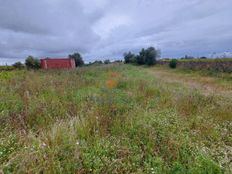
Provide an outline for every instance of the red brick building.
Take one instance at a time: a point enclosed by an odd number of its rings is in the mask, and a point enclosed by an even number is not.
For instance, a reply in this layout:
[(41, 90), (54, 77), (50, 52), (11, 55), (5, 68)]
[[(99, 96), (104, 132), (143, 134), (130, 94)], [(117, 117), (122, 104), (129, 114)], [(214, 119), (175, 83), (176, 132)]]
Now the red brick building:
[(76, 67), (75, 62), (75, 60), (74, 59), (66, 58), (45, 58), (40, 60), (42, 70), (43, 69), (74, 69)]

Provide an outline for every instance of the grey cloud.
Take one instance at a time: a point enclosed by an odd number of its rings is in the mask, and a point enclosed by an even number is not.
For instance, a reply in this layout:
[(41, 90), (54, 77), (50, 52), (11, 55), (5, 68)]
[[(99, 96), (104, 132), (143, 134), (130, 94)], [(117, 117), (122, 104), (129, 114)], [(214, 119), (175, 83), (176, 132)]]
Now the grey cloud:
[(96, 0), (42, 0), (38, 1), (24, 0), (0, 0), (0, 63), (11, 62), (14, 60), (21, 60), (29, 54), (39, 57), (45, 57), (49, 56), (60, 57), (66, 56), (74, 51), (78, 51), (82, 53), (86, 61), (90, 61), (100, 58), (121, 58), (123, 53), (129, 50), (137, 52), (143, 47), (154, 46), (161, 49), (163, 57), (173, 57), (182, 56), (186, 54), (197, 55), (207, 55), (214, 52), (232, 51), (230, 47), (232, 40), (232, 23), (230, 22), (232, 15), (231, 9), (232, 1), (228, 0), (156, 0)]

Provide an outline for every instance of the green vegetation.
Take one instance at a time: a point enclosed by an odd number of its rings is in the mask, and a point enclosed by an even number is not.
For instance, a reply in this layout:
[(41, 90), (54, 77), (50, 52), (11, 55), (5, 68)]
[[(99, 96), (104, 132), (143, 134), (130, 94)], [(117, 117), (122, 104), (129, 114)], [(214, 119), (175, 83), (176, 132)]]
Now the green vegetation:
[(35, 58), (32, 56), (28, 56), (25, 61), (25, 64), (28, 69), (40, 69), (40, 63), (39, 59)]
[(178, 66), (177, 65), (178, 60), (176, 59), (172, 59), (169, 63), (169, 67), (173, 69), (174, 69)]
[[(220, 72), (216, 70), (199, 70), (185, 69), (181, 68), (183, 69), (177, 69), (175, 72), (182, 74), (184, 73), (185, 74), (191, 76), (193, 75), (193, 77), (213, 77), (218, 80), (224, 82), (228, 81), (232, 81), (232, 73)], [(230, 85), (229, 83), (228, 85)]]
[(23, 69), (24, 68), (24, 64), (20, 62), (17, 62), (12, 65), (15, 69)]
[(12, 66), (0, 66), (0, 71), (9, 71), (14, 70), (14, 67)]
[(124, 62), (127, 64), (131, 63), (132, 64), (143, 65), (147, 65), (149, 66), (154, 65), (156, 64), (156, 60), (159, 56), (160, 58), (160, 50), (154, 48), (154, 47), (150, 47), (146, 49), (143, 48), (140, 52), (139, 55), (136, 55), (130, 52), (126, 53), (124, 53)]
[(70, 55), (69, 54), (69, 58), (71, 58), (75, 60), (76, 67), (83, 66), (84, 64), (84, 62), (82, 57), (80, 53), (76, 52), (77, 53), (74, 53)]
[[(226, 62), (224, 61), (229, 62), (231, 62), (232, 60), (232, 58), (206, 58), (208, 59), (204, 58), (206, 59), (198, 58), (193, 58), (189, 59), (177, 59), (181, 62)], [(172, 59), (160, 59), (163, 61), (169, 61)]]
[(124, 53), (124, 60), (125, 64), (134, 63), (132, 64), (136, 63), (136, 57), (133, 53), (129, 52), (128, 53)]
[(107, 60), (104, 60), (104, 64), (110, 64), (111, 63), (109, 59), (105, 59)]
[(199, 59), (196, 58), (192, 59), (180, 59), (180, 61), (188, 61), (186, 62), (190, 61), (205, 62), (221, 62), (228, 61), (232, 61), (232, 58), (217, 58), (213, 59), (211, 58), (203, 59)]
[(221, 73), (232, 73), (232, 59), (227, 58), (229, 59), (177, 59), (163, 59), (159, 60), (157, 64), (163, 65), (167, 65), (171, 68), (176, 68), (175, 64), (176, 64), (178, 60), (178, 68), (187, 70), (206, 71), (211, 72), (215, 72), (216, 74)]
[(76, 70), (68, 71), (57, 70), (47, 71), (40, 70), (36, 71), (17, 70), (8, 72), (0, 72), (0, 172), (9, 173), (144, 173), (190, 173), (194, 174), (199, 173), (215, 174), (232, 172), (231, 156), (232, 152), (232, 115), (231, 98), (226, 95), (216, 95), (210, 94), (206, 95), (200, 90), (192, 89), (180, 84), (164, 82), (154, 76), (153, 68), (149, 68), (127, 65), (103, 65), (99, 66), (82, 67)]

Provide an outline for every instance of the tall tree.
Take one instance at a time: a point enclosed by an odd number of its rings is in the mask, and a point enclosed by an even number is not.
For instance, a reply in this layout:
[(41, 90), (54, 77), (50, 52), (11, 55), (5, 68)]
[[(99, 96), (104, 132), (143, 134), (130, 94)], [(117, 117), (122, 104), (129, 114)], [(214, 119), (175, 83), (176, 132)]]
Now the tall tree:
[(35, 58), (32, 56), (28, 56), (25, 61), (25, 64), (28, 69), (39, 69), (40, 67), (40, 63), (39, 59)]
[(76, 66), (76, 67), (81, 66), (85, 65), (84, 64), (84, 62), (80, 53), (76, 52), (76, 53), (69, 55), (69, 58), (73, 58), (75, 60)]
[(145, 52), (145, 63), (148, 65), (152, 65), (156, 64), (156, 60), (160, 55), (160, 50), (158, 50), (153, 47), (150, 47), (146, 49)]
[(126, 53), (124, 53), (124, 61), (126, 64), (131, 63), (135, 63), (135, 55), (130, 52)]
[(154, 47), (150, 47), (146, 49), (143, 48), (139, 53), (139, 55), (135, 55), (130, 52), (126, 53), (124, 53), (124, 57), (125, 63), (137, 63), (139, 65), (143, 65), (145, 64), (150, 66), (151, 65), (157, 64), (156, 63), (156, 59), (159, 58), (161, 53), (159, 49), (155, 49)]
[(140, 51), (140, 52), (138, 56), (136, 56), (136, 60), (137, 64), (141, 65), (145, 64), (146, 52), (144, 48)]

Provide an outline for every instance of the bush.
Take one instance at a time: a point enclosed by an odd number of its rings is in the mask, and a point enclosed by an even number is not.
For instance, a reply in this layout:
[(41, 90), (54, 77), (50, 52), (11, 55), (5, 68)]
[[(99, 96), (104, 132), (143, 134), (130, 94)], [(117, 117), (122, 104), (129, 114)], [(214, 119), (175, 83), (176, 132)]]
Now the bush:
[(129, 52), (128, 53), (124, 53), (124, 60), (125, 64), (131, 63), (135, 63), (136, 61), (135, 55), (133, 53)]
[(84, 64), (83, 58), (82, 58), (81, 54), (77, 52), (78, 53), (76, 53), (69, 55), (69, 58), (71, 58), (75, 60), (76, 67), (81, 66), (85, 65)]
[(88, 64), (91, 65), (102, 65), (103, 63), (100, 59), (99, 61), (98, 60), (94, 61), (95, 62)]
[(17, 62), (13, 64), (13, 67), (16, 69), (23, 69), (24, 68), (24, 64), (21, 63), (21, 62)]
[(28, 69), (39, 69), (40, 67), (40, 61), (32, 56), (28, 56), (26, 59), (25, 64)]
[(3, 71), (9, 71), (14, 70), (14, 67), (12, 66), (0, 66), (0, 72)]
[(178, 63), (177, 59), (172, 59), (169, 64), (169, 67), (173, 69), (175, 69), (177, 66), (177, 61)]
[(109, 59), (108, 59), (104, 61), (104, 64), (110, 64), (111, 63)]

